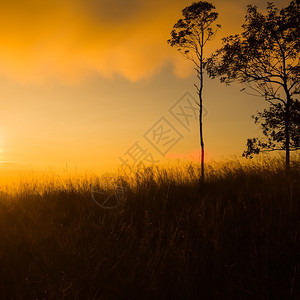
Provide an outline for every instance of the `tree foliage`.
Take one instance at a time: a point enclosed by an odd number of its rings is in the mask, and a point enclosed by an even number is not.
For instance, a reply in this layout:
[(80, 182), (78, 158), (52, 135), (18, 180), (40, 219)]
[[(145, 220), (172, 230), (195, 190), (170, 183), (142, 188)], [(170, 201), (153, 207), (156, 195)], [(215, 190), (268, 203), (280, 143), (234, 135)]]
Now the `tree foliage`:
[(223, 39), (223, 47), (217, 51), (209, 60), (208, 70), (211, 77), (220, 76), (221, 81), (228, 84), (234, 81), (243, 83), (257, 95), (265, 97), (267, 101), (274, 100), (282, 101), (286, 100), (285, 87), (290, 96), (300, 93), (300, 66), (299, 62), (300, 42), (300, 5), (299, 1), (292, 1), (288, 7), (279, 11), (272, 3), (268, 3), (267, 14), (264, 15), (258, 11), (256, 6), (249, 5), (242, 33), (230, 36)]
[(218, 16), (218, 12), (212, 11), (216, 8), (212, 4), (205, 1), (196, 2), (182, 10), (183, 18), (178, 20), (179, 21), (175, 24), (171, 33), (171, 38), (167, 41), (172, 47), (176, 47), (179, 52), (187, 59), (191, 60), (195, 64), (198, 77), (200, 76), (201, 68), (201, 64), (206, 63), (203, 54), (201, 58), (201, 51), (208, 41), (212, 40), (215, 35), (217, 30), (220, 26), (218, 23), (215, 28), (211, 26), (216, 20)]
[[(267, 151), (285, 150), (286, 147), (285, 142), (285, 107), (282, 103), (278, 103), (266, 109), (262, 112), (258, 112), (256, 116), (252, 116), (254, 120), (255, 124), (259, 124), (262, 130), (263, 138), (252, 138), (247, 140), (247, 148), (245, 152), (244, 150), (243, 156), (248, 158), (252, 158), (256, 154)], [(292, 101), (291, 108), (290, 124), (289, 128), (290, 132), (290, 151), (300, 150), (300, 102), (296, 100)]]

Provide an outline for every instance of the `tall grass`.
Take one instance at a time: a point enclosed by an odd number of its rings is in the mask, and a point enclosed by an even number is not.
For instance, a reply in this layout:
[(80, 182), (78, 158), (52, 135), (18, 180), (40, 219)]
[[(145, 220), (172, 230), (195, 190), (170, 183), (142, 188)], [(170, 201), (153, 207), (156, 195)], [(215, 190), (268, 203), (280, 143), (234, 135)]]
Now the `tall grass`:
[(79, 176), (68, 179), (57, 176), (45, 177), (41, 180), (32, 178), (21, 181), (14, 188), (0, 195), (0, 299), (7, 299), (300, 299), (300, 279), (299, 275), (300, 253), (300, 171), (295, 169), (288, 179), (281, 165), (273, 162), (244, 165), (238, 162), (228, 162), (220, 165), (208, 167), (206, 182), (199, 184), (199, 166), (195, 164), (179, 165), (175, 168), (150, 168), (138, 175), (119, 174), (114, 180), (126, 188), (127, 198), (124, 204), (113, 210), (100, 209), (91, 199), (90, 184), (99, 187), (100, 181), (98, 177)]

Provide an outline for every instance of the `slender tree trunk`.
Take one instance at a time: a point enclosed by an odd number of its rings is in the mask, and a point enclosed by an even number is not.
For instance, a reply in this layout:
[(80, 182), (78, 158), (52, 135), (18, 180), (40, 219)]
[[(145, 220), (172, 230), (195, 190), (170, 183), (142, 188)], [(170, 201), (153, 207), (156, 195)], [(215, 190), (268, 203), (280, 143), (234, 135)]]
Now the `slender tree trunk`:
[(200, 137), (201, 155), (201, 180), (204, 181), (204, 146), (203, 129), (203, 124), (202, 120), (203, 116), (203, 104), (202, 96), (199, 91), (200, 108), (199, 115), (199, 121)]
[(290, 123), (290, 105), (291, 100), (289, 95), (288, 93), (287, 97), (285, 121), (285, 139), (286, 157), (286, 171), (288, 175), (290, 172), (290, 131), (289, 127)]
[[(201, 157), (201, 181), (203, 182), (205, 178), (204, 165), (204, 146), (203, 127), (203, 100), (202, 96), (203, 90), (203, 46), (201, 46), (200, 53), (200, 76), (199, 80), (200, 78), (199, 96), (199, 123), (200, 137)], [(203, 35), (202, 38), (203, 40)]]
[(286, 64), (286, 57), (284, 52), (280, 46), (282, 52), (283, 68), (283, 85), (286, 96), (287, 101), (285, 106), (286, 110), (285, 115), (285, 141), (286, 161), (286, 172), (288, 176), (290, 172), (290, 114), (291, 98), (290, 93), (288, 87), (287, 79)]

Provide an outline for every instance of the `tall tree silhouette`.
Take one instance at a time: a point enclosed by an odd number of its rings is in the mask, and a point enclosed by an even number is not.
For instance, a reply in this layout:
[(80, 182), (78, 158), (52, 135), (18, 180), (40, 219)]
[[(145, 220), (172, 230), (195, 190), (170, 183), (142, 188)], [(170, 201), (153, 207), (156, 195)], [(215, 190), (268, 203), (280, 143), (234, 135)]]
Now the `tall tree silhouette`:
[(183, 18), (179, 19), (177, 23), (173, 27), (171, 34), (171, 38), (167, 41), (171, 46), (176, 48), (186, 59), (191, 60), (194, 64), (194, 68), (196, 72), (199, 83), (195, 85), (199, 98), (199, 123), (200, 142), (201, 150), (201, 177), (204, 181), (204, 148), (203, 125), (203, 91), (204, 81), (203, 72), (206, 66), (206, 60), (204, 54), (204, 49), (208, 41), (213, 39), (220, 25), (218, 23), (213, 29), (212, 25), (216, 20), (218, 16), (218, 12), (214, 12), (215, 8), (212, 4), (205, 1), (198, 1), (200, 2), (195, 2), (182, 10)]
[[(263, 97), (272, 108), (259, 115), (256, 121), (260, 122), (263, 118), (267, 123), (262, 123), (263, 131), (270, 139), (267, 143), (254, 140), (248, 140), (248, 149), (245, 154), (251, 154), (251, 146), (254, 153), (259, 153), (258, 149), (272, 150), (277, 148), (273, 142), (280, 142), (284, 141), (280, 148), (286, 151), (286, 171), (290, 170), (290, 157), (291, 133), (295, 128), (291, 122), (293, 111), (297, 106), (296, 95), (300, 93), (300, 64), (299, 60), (300, 42), (300, 0), (294, 0), (286, 7), (280, 10), (275, 7), (272, 3), (268, 3), (266, 14), (259, 12), (256, 6), (249, 5), (242, 33), (223, 38), (223, 47), (215, 52), (208, 62), (207, 70), (212, 77), (220, 76), (220, 81), (229, 84), (234, 81), (241, 83), (246, 87), (242, 89), (247, 93)], [(272, 126), (277, 126), (275, 131), (271, 130)]]

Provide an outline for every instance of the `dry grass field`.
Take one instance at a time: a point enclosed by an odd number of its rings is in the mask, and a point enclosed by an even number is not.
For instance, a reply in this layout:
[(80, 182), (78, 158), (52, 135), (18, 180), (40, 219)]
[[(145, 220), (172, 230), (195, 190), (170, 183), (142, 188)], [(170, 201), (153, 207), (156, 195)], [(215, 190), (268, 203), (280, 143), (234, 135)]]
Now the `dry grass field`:
[(121, 206), (110, 210), (100, 208), (92, 201), (90, 189), (91, 181), (97, 189), (100, 178), (78, 175), (68, 179), (57, 176), (23, 180), (0, 196), (0, 299), (300, 299), (300, 279), (299, 275), (300, 253), (300, 170), (293, 169), (288, 179), (280, 163), (271, 161), (264, 164), (243, 165), (237, 161), (217, 166), (208, 166), (206, 182), (199, 184), (199, 167), (194, 163), (170, 169), (154, 167), (145, 171), (142, 176), (137, 177), (121, 174), (114, 178), (116, 184), (126, 189), (126, 200)]

